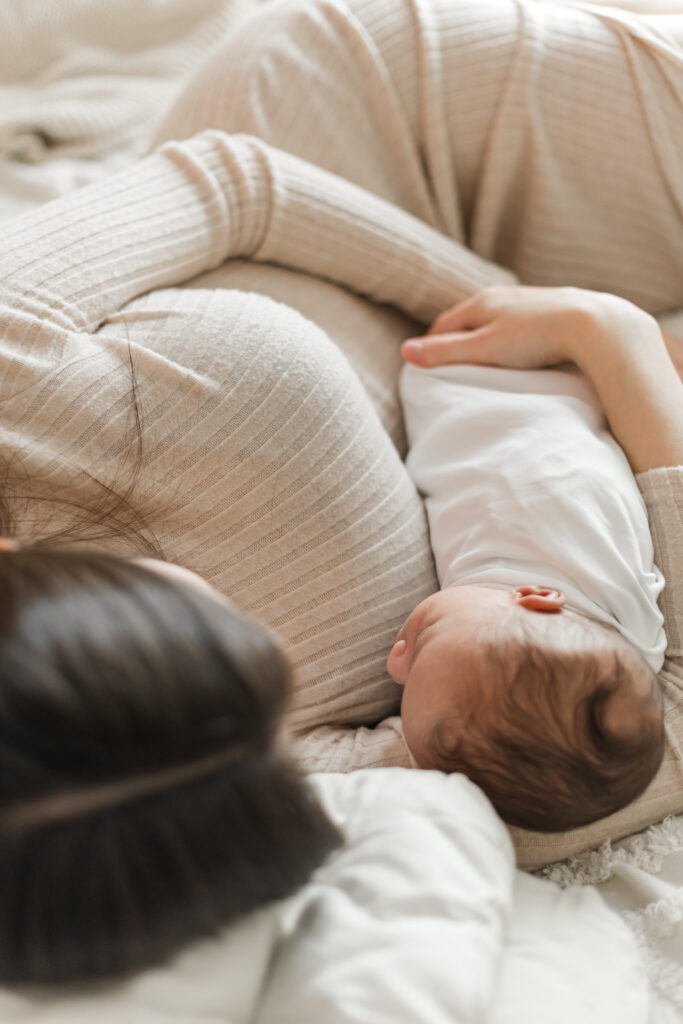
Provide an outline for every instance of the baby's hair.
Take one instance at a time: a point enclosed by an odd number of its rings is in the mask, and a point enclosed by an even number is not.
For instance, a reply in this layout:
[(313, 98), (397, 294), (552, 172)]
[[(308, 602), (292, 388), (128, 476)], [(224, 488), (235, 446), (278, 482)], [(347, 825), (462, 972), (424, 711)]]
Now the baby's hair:
[[(472, 699), (464, 726), (461, 718), (456, 731), (448, 721), (438, 723), (431, 737), (438, 767), (448, 772), (462, 771), (485, 792), (506, 823), (535, 831), (558, 832), (586, 825), (626, 806), (645, 790), (660, 766), (664, 750), (664, 728), (656, 677), (642, 657), (617, 631), (588, 620), (575, 625), (576, 646), (556, 648), (539, 643), (539, 636), (530, 630), (527, 635), (483, 640), (480, 653), (487, 672), (499, 673), (504, 680), (496, 707), (483, 709)], [(612, 713), (616, 696), (627, 704), (632, 724), (619, 728)], [(652, 696), (641, 700), (631, 694), (637, 680)], [(588, 629), (594, 646), (580, 641)]]

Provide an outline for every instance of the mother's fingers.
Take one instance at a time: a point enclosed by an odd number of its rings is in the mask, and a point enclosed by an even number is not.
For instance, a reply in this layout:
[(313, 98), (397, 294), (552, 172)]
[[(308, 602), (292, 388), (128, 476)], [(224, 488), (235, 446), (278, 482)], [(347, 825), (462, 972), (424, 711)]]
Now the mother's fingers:
[(428, 336), (458, 333), (470, 331), (481, 326), (485, 319), (482, 308), (485, 293), (479, 292), (465, 300), (447, 309), (436, 318), (431, 325), (428, 332)]
[(487, 363), (489, 354), (485, 344), (485, 331), (469, 331), (465, 332), (455, 332), (409, 339), (402, 344), (401, 353), (406, 362), (423, 367), (434, 367), (442, 365), (465, 363)]

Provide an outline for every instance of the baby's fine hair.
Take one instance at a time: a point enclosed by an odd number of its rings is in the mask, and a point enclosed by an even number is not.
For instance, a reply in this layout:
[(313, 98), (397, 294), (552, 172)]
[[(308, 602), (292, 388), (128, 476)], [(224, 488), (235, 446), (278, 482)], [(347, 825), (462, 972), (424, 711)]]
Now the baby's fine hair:
[[(644, 791), (661, 765), (664, 749), (664, 724), (656, 676), (640, 654), (615, 630), (590, 620), (572, 622), (575, 645), (559, 648), (543, 644), (534, 629), (518, 636), (490, 637), (482, 642), (481, 656), (487, 672), (499, 673), (505, 682), (496, 708), (484, 708), (473, 699), (466, 726), (459, 729), (455, 741), (447, 723), (439, 723), (433, 732), (433, 750), (443, 771), (462, 771), (484, 791), (506, 824), (537, 831), (560, 832), (589, 824), (626, 806)], [(631, 708), (632, 726), (618, 731), (610, 727), (607, 714), (616, 696), (628, 702), (635, 681), (652, 688), (652, 698), (640, 701), (633, 696)], [(570, 702), (569, 710), (562, 714), (562, 701)]]

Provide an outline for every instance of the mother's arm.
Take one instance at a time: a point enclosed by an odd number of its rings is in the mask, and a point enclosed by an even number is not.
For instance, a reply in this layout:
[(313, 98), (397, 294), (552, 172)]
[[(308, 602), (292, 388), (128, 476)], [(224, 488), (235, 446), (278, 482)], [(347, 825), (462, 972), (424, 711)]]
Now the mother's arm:
[(398, 767), (410, 768), (412, 763), (404, 737), (402, 722), (400, 716), (391, 716), (372, 728), (322, 725), (292, 737), (292, 749), (298, 764), (307, 772), (338, 772), (345, 773), (353, 770), (369, 768)]
[(665, 620), (668, 642), (665, 663), (658, 676), (664, 690), (666, 706), (665, 719), (670, 743), (673, 747), (678, 759), (681, 811), (683, 811), (683, 465), (672, 467), (661, 467), (638, 474), (636, 479), (647, 507), (656, 563), (662, 571), (667, 583), (658, 601)]
[(590, 378), (601, 400), (610, 427), (636, 474), (660, 467), (683, 465), (683, 380), (679, 377), (658, 324), (651, 316), (618, 296), (576, 288), (492, 287), (450, 308), (436, 318), (425, 338), (411, 339), (402, 346), (405, 359), (423, 367), (451, 364), (470, 363), (528, 369), (572, 361)]
[(420, 321), (427, 322), (449, 303), (489, 283), (514, 281), (513, 275), (484, 261), (406, 212), (348, 182), (250, 136), (241, 136), (210, 130), (182, 142), (169, 142), (134, 166), (5, 224), (0, 267), (0, 297), (5, 323), (18, 320), (24, 339), (38, 327), (91, 332), (133, 298), (154, 289), (179, 284), (236, 256), (271, 262), (332, 280), (379, 302), (393, 304)]

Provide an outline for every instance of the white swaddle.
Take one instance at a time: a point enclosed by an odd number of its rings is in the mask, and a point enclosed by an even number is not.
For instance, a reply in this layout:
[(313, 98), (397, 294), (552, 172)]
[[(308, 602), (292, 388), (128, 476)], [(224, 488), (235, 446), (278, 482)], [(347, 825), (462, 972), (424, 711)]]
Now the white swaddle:
[(613, 626), (642, 653), (655, 672), (661, 668), (667, 644), (657, 600), (665, 582), (654, 562), (646, 509), (627, 459), (609, 431), (600, 401), (590, 382), (574, 367), (525, 371), (492, 367), (461, 365), (427, 369), (405, 366), (400, 385), (410, 451), (405, 465), (426, 500), (434, 557), (441, 586), (476, 585), (503, 588), (528, 583), (561, 589), (574, 610)]

